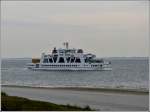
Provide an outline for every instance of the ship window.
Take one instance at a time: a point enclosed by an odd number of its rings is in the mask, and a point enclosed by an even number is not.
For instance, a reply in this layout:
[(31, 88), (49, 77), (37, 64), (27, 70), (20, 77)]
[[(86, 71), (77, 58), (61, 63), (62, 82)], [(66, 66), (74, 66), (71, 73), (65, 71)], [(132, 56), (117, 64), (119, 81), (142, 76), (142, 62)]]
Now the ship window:
[(65, 62), (63, 57), (60, 57), (59, 59), (59, 63), (64, 63)]
[(81, 63), (81, 62), (80, 58), (76, 58), (76, 62), (75, 60), (76, 63)]
[(85, 60), (85, 63), (89, 62), (88, 61), (87, 57)]
[(68, 64), (70, 60), (70, 57), (68, 57), (66, 58), (67, 62)]
[(52, 58), (49, 58), (49, 63), (53, 63), (53, 62)]
[(54, 63), (56, 63), (57, 57), (58, 56), (55, 56), (53, 57)]
[(44, 63), (48, 63), (48, 59), (44, 59), (43, 62)]
[(75, 59), (75, 57), (73, 58), (71, 58), (71, 63), (73, 63)]

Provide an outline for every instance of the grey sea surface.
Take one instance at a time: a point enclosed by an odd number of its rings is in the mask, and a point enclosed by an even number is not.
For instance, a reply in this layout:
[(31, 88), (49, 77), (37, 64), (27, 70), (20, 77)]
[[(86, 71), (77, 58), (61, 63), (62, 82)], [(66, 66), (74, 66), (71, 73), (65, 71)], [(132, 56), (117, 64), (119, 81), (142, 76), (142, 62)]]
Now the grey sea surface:
[(33, 71), (26, 68), (26, 64), (31, 62), (31, 59), (22, 58), (14, 59), (13, 58), (9, 59), (2, 59), (2, 66), (1, 70), (2, 74), (1, 81), (2, 85), (15, 85), (20, 86), (41, 87), (80, 87), (101, 88), (117, 88), (134, 89), (141, 90), (139, 89), (148, 90), (149, 88), (149, 65), (148, 58), (139, 58), (135, 57), (137, 58), (106, 58), (106, 60), (111, 61), (112, 65), (112, 71)]

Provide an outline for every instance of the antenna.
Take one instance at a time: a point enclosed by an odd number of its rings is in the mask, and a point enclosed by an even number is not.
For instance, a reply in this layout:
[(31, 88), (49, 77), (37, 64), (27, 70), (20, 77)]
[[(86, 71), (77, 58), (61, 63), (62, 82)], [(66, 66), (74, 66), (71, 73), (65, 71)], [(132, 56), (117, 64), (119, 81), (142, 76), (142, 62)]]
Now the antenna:
[(67, 50), (69, 46), (69, 43), (68, 42), (64, 42), (63, 44), (66, 48)]
[(67, 43), (66, 41), (66, 49), (68, 49), (69, 45), (68, 41)]

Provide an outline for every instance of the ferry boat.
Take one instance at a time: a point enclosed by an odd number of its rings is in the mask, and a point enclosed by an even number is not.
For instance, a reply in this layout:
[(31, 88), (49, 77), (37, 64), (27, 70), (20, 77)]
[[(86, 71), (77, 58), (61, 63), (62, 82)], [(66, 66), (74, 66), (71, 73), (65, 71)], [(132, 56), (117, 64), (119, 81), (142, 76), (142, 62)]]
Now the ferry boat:
[(29, 69), (36, 70), (53, 70), (57, 71), (62, 70), (67, 71), (71, 70), (72, 71), (78, 71), (82, 70), (89, 71), (95, 71), (108, 70), (112, 70), (111, 66), (111, 62), (107, 61), (107, 62), (102, 59), (96, 58), (96, 55), (89, 53), (84, 53), (82, 49), (76, 49), (74, 48), (70, 49), (69, 46), (68, 42), (65, 42), (64, 44), (65, 48), (61, 48), (57, 49), (56, 48), (55, 46), (51, 54), (47, 54), (43, 53), (42, 52), (41, 59), (32, 59), (32, 63), (27, 64), (27, 66)]

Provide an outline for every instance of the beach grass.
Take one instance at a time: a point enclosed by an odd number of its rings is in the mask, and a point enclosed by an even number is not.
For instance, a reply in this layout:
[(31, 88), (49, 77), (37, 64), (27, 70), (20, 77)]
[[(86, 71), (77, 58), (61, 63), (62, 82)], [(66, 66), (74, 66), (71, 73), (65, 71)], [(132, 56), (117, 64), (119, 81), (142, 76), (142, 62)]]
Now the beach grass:
[(48, 102), (41, 101), (31, 100), (26, 98), (14, 96), (10, 96), (3, 92), (1, 92), (1, 110), (4, 111), (90, 111), (94, 110), (92, 109), (88, 106), (82, 107), (76, 106), (72, 106), (68, 104), (66, 105), (60, 105)]

